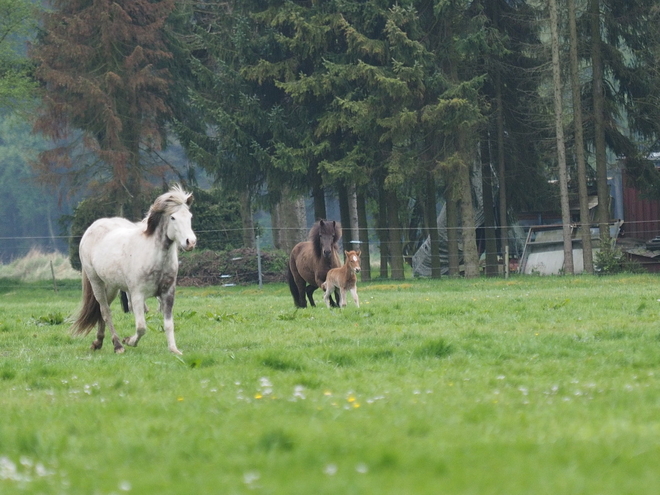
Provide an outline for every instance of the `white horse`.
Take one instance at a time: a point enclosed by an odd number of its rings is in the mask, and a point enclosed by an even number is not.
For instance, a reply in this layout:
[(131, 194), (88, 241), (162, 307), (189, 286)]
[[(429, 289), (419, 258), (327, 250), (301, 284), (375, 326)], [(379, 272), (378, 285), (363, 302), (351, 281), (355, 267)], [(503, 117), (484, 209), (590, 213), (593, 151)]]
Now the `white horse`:
[(91, 350), (101, 349), (106, 325), (110, 328), (115, 353), (123, 353), (124, 349), (112, 322), (110, 304), (122, 289), (130, 294), (136, 325), (136, 334), (124, 339), (123, 343), (135, 347), (146, 331), (145, 311), (145, 298), (157, 296), (160, 300), (164, 319), (164, 328), (169, 349), (172, 353), (181, 354), (175, 343), (172, 311), (175, 295), (175, 287), (178, 270), (178, 249), (192, 250), (196, 243), (196, 237), (191, 227), (192, 215), (189, 210), (193, 197), (176, 185), (166, 193), (157, 198), (143, 221), (134, 223), (122, 218), (103, 218), (95, 221), (85, 232), (81, 240), (79, 249), (82, 268), (83, 301), (81, 310), (72, 328), (75, 335), (86, 335), (98, 324), (97, 339), (92, 343)]

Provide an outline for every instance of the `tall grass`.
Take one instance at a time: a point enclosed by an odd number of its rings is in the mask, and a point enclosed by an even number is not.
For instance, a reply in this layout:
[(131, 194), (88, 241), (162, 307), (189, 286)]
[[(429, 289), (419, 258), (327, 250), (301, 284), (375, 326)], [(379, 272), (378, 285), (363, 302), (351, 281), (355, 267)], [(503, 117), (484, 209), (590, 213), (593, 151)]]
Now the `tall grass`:
[(49, 253), (45, 253), (37, 249), (32, 249), (26, 256), (13, 261), (7, 264), (0, 264), (0, 279), (10, 279), (27, 282), (42, 281), (53, 281), (53, 274), (56, 280), (69, 279), (80, 279), (80, 273), (72, 268), (68, 259), (64, 254), (57, 252)]
[[(27, 284), (0, 297), (0, 493), (107, 493), (171, 494), (194, 493), (335, 494), (339, 493), (418, 494), (538, 494), (658, 493), (660, 450), (660, 331), (658, 324), (660, 289), (652, 275), (621, 275), (613, 277), (575, 277), (383, 282), (358, 284), (362, 306), (330, 311), (323, 307), (295, 310), (286, 286), (178, 288), (175, 310), (177, 341), (184, 357), (169, 355), (154, 303), (149, 314), (150, 331), (136, 347), (117, 357), (109, 346), (92, 354), (88, 349), (93, 336), (75, 340), (68, 335), (68, 320), (76, 309), (81, 292), (71, 287), (56, 293)], [(115, 322), (122, 336), (132, 333), (133, 319), (114, 306)]]

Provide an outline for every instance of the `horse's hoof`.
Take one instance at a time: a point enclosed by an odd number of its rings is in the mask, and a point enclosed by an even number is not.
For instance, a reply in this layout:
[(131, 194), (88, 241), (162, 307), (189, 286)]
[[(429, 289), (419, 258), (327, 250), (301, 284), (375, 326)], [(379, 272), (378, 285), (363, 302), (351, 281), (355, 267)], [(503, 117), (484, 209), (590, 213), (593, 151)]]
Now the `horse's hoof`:
[(183, 353), (176, 348), (173, 349), (171, 348), (170, 347), (169, 351), (176, 355), (182, 355)]
[(131, 337), (125, 337), (122, 341), (122, 343), (129, 346), (135, 347), (138, 345), (131, 342)]
[(120, 346), (114, 349), (114, 352), (117, 354), (121, 354), (125, 352), (125, 351), (124, 347)]
[(90, 348), (93, 351), (100, 350), (102, 347), (102, 343), (97, 343), (96, 341), (94, 342), (93, 342)]

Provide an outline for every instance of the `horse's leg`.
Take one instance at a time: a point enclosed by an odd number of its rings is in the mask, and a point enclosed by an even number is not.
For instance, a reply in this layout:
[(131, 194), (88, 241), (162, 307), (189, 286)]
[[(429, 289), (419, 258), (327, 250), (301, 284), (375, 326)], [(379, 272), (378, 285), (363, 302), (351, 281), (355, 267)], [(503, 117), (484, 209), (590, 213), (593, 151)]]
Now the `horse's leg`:
[(327, 308), (331, 308), (330, 297), (330, 295), (334, 287), (326, 281), (322, 286), (322, 289), (324, 289), (324, 294), (323, 298), (326, 304)]
[(167, 292), (162, 295), (161, 300), (161, 306), (164, 319), (164, 329), (168, 344), (168, 348), (172, 353), (180, 355), (183, 353), (178, 350), (175, 342), (173, 317), (172, 313), (175, 295), (175, 288), (173, 285)]
[(313, 294), (314, 292), (318, 287), (314, 285), (308, 285), (305, 290), (306, 293), (309, 300), (310, 305), (315, 308), (315, 302), (313, 298)]
[[(334, 286), (334, 290), (332, 291), (328, 297), (329, 301), (331, 307), (339, 307), (340, 295), (340, 290), (338, 286)], [(332, 297), (334, 294), (334, 298)]]
[(307, 308), (307, 303), (305, 293), (305, 288), (306, 282), (299, 270), (296, 262), (297, 254), (297, 245), (290, 255), (290, 259), (288, 264), (287, 277), (291, 293), (293, 297), (295, 306), (298, 308)]
[[(107, 293), (104, 286), (90, 279), (90, 280), (94, 294), (99, 304), (102, 317), (104, 324), (108, 326), (111, 332), (114, 349), (114, 353), (123, 353), (124, 349), (117, 334), (113, 323), (109, 303), (116, 297), (117, 293), (116, 291)], [(99, 329), (97, 335), (97, 339), (102, 332), (104, 336), (105, 328), (101, 329), (101, 325), (99, 325)]]
[[(306, 308), (307, 306), (307, 296), (306, 298), (307, 290), (307, 286), (303, 283), (302, 287), (299, 286), (300, 290), (299, 295), (300, 293), (299, 306), (301, 308)], [(314, 305), (312, 300), (312, 306)]]
[(145, 305), (143, 294), (131, 293), (131, 299), (133, 311), (135, 319), (136, 332), (133, 336), (124, 338), (123, 343), (130, 346), (135, 347), (137, 346), (139, 341), (146, 332)]
[(340, 289), (336, 287), (335, 286), (334, 295), (334, 301), (331, 296), (331, 299), (330, 297), (331, 305), (334, 307), (340, 307), (340, 303), (339, 305), (340, 299)]
[(102, 348), (105, 332), (105, 322), (102, 318), (98, 323), (97, 337), (95, 341), (91, 344), (91, 350), (99, 350)]
[(294, 272), (292, 276), (293, 276), (293, 281), (297, 290), (298, 302), (297, 306), (300, 308), (307, 308), (306, 291), (306, 282), (298, 272)]
[(306, 300), (307, 286), (306, 282), (300, 274), (296, 274), (294, 277), (295, 283), (298, 290), (299, 304), (298, 306), (301, 308), (307, 308), (307, 298)]
[(346, 299), (346, 289), (342, 287), (341, 286), (340, 290), (339, 307), (342, 308), (346, 307), (347, 304)]
[(359, 309), (360, 304), (359, 303), (359, 299), (357, 291), (357, 287), (354, 287), (350, 289), (351, 294), (356, 305)]

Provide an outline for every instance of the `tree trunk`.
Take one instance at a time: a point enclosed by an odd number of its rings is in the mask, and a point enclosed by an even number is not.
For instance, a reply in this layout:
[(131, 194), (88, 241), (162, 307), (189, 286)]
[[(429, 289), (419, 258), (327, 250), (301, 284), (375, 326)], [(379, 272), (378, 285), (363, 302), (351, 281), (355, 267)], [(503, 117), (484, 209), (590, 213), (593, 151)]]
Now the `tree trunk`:
[(378, 197), (379, 201), (379, 205), (377, 231), (380, 247), (380, 278), (384, 279), (388, 279), (388, 261), (390, 257), (388, 223), (388, 208), (387, 197), (382, 180), (378, 183), (379, 192)]
[(446, 190), (446, 208), (447, 228), (448, 250), (448, 255), (449, 275), (452, 277), (458, 277), (460, 274), (459, 236), (458, 207), (458, 202), (452, 187), (448, 186)]
[(590, 226), (591, 222), (589, 213), (586, 169), (581, 98), (578, 64), (578, 42), (576, 22), (576, 13), (575, 0), (567, 0), (568, 4), (570, 47), (570, 66), (575, 134), (575, 152), (577, 164), (579, 205), (580, 205), (580, 229), (583, 252), (583, 261), (584, 273), (594, 274), (593, 257)]
[(503, 109), (502, 86), (500, 71), (498, 67), (496, 74), (496, 112), (497, 140), (498, 186), (500, 237), (501, 252), (505, 252), (509, 242), (508, 227), (507, 205), (506, 182), (506, 165), (504, 147), (504, 120)]
[(275, 207), (272, 212), (273, 236), (274, 246), (289, 253), (297, 243), (306, 240), (307, 236), (307, 232), (305, 216), (305, 206), (303, 198), (294, 199), (290, 199), (284, 194), (281, 200)]
[(387, 212), (389, 236), (389, 245), (388, 250), (391, 269), (391, 278), (394, 280), (404, 280), (404, 274), (403, 252), (402, 237), (402, 230), (399, 217), (399, 201), (395, 190), (388, 193)]
[(486, 262), (485, 274), (490, 277), (499, 275), (497, 245), (496, 226), (494, 210), (495, 206), (493, 200), (493, 189), (492, 170), (490, 160), (490, 142), (488, 138), (488, 133), (484, 133), (481, 143), (482, 181), (483, 211), (484, 211)]
[(354, 249), (359, 248), (360, 241), (359, 236), (359, 226), (357, 206), (357, 196), (355, 184), (351, 183), (347, 188), (348, 196), (348, 205), (350, 225), (348, 226), (351, 231), (351, 238), (353, 242), (349, 247), (349, 249)]
[(360, 241), (361, 259), (361, 281), (367, 281), (371, 280), (370, 252), (370, 248), (368, 232), (366, 199), (363, 191), (358, 191), (356, 197), (358, 221), (358, 237)]
[(561, 92), (561, 70), (559, 56), (559, 44), (558, 21), (557, 4), (556, 0), (549, 0), (552, 60), (553, 91), (555, 122), (557, 154), (559, 173), (560, 197), (562, 217), (562, 222), (564, 257), (563, 269), (566, 274), (574, 274), (571, 228), (570, 210), (568, 194), (568, 183), (563, 126), (563, 112)]
[(353, 239), (352, 234), (350, 217), (350, 209), (348, 189), (346, 185), (342, 183), (338, 188), (338, 195), (340, 211), (340, 219), (342, 226), (342, 241), (343, 249), (347, 250), (351, 249)]
[(595, 140), (594, 144), (595, 150), (598, 203), (597, 213), (601, 242), (601, 246), (604, 247), (609, 244), (610, 235), (609, 230), (609, 191), (607, 180), (606, 145), (604, 126), (604, 102), (603, 77), (603, 68), (601, 44), (600, 19), (600, 0), (589, 0), (589, 8), (591, 32), (591, 50), (592, 64), (593, 114)]
[(246, 189), (239, 194), (241, 218), (243, 227), (243, 246), (253, 248), (255, 241), (255, 233), (251, 202), (251, 196), (248, 190)]
[(472, 200), (472, 189), (470, 177), (470, 164), (468, 148), (468, 142), (465, 129), (458, 129), (458, 149), (460, 154), (463, 158), (459, 166), (458, 171), (461, 216), (462, 226), (463, 254), (464, 272), (466, 278), (473, 278), (479, 276), (479, 259), (476, 240), (476, 230), (474, 208)]
[(320, 175), (315, 174), (312, 185), (312, 191), (314, 210), (314, 220), (327, 219), (327, 214), (325, 200), (325, 192), (322, 184)]
[(426, 175), (424, 196), (424, 212), (425, 228), (430, 239), (431, 273), (431, 278), (441, 278), (441, 270), (440, 251), (437, 212), (436, 204), (437, 200), (436, 195), (436, 186), (435, 179), (431, 171), (427, 171)]

